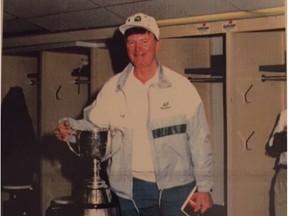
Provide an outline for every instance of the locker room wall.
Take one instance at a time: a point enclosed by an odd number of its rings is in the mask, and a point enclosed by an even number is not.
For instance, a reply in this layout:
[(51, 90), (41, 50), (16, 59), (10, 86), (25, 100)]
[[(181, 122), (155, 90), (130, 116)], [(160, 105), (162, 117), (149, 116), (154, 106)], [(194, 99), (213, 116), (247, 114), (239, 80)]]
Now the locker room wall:
[[(226, 85), (219, 84), (195, 84), (204, 102), (209, 122), (212, 126), (212, 131), (214, 150), (219, 157), (216, 165), (218, 187), (214, 189), (216, 194), (215, 201), (220, 204), (227, 204), (228, 215), (239, 216), (244, 214), (249, 215), (269, 215), (269, 192), (270, 182), (274, 173), (273, 169), (274, 159), (266, 156), (264, 147), (274, 123), (277, 115), (286, 105), (286, 82), (280, 82), (272, 81), (262, 82), (258, 65), (284, 63), (284, 55), (286, 45), (284, 17), (275, 16), (258, 19), (237, 20), (237, 29), (223, 30), (223, 22), (209, 23), (210, 27), (208, 32), (200, 33), (196, 30), (198, 24), (193, 24), (165, 27), (161, 27), (162, 43), (159, 58), (162, 63), (183, 74), (183, 69), (187, 67), (202, 67), (209, 66), (209, 55), (213, 53), (213, 37), (220, 33), (225, 35), (226, 59), (227, 63), (226, 80)], [(34, 72), (38, 72), (38, 61), (40, 61), (40, 101), (35, 100), (36, 96), (35, 86), (27, 85), (28, 91), (27, 95), (32, 98), (28, 106), (37, 120), (37, 103), (40, 103), (40, 124), (38, 128), (41, 132), (41, 145), (45, 146), (42, 162), (42, 215), (53, 198), (71, 193), (73, 173), (73, 166), (75, 158), (63, 143), (59, 143), (53, 136), (54, 125), (60, 117), (67, 116), (78, 117), (91, 95), (98, 90), (108, 78), (114, 74), (109, 50), (102, 49), (91, 49), (91, 74), (92, 80), (90, 90), (88, 85), (81, 85), (80, 95), (70, 74), (73, 69), (78, 67), (85, 55), (64, 53), (42, 52), (40, 59), (25, 56), (3, 57), (2, 82), (2, 95), (13, 82), (21, 80), (19, 85), (26, 86), (26, 73)], [(249, 150), (245, 149), (245, 140), (255, 131), (249, 142)], [(225, 124), (227, 124), (227, 137), (218, 136), (214, 135), (225, 133)], [(60, 95), (61, 100), (56, 99), (56, 92), (61, 85)], [(244, 93), (253, 85), (247, 95), (248, 103), (245, 102)], [(22, 79), (18, 72), (20, 67), (25, 73)], [(222, 168), (227, 175), (227, 179), (223, 178)], [(227, 110), (227, 118), (222, 113), (223, 109)], [(112, 31), (108, 31), (107, 35), (102, 36), (107, 39)], [(221, 98), (224, 90), (226, 98)], [(224, 168), (220, 165), (225, 162)], [(219, 123), (224, 119), (225, 123)], [(215, 145), (216, 141), (220, 145)]]

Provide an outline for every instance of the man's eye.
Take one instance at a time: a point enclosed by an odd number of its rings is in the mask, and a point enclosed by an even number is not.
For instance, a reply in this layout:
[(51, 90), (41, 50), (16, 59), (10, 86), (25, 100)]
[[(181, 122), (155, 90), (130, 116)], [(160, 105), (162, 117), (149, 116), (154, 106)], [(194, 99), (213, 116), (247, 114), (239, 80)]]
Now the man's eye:
[(134, 45), (135, 43), (133, 41), (129, 41), (126, 43), (130, 46)]

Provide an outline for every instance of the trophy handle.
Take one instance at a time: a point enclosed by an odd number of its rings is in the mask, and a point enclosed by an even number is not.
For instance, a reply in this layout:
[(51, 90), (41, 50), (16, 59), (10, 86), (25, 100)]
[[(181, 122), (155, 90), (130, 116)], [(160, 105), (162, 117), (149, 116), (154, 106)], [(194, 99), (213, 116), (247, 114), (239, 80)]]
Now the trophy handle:
[[(79, 153), (75, 151), (73, 147), (71, 145), (69, 141), (69, 138), (66, 142), (67, 146), (69, 147), (70, 151), (72, 151), (76, 156), (81, 157), (80, 150)], [(76, 131), (72, 131), (72, 135), (75, 137), (78, 148), (79, 151), (79, 147), (77, 132)]]
[(66, 142), (66, 143), (69, 148), (73, 153), (79, 157), (81, 156), (80, 153), (78, 153), (74, 150), (69, 141)]
[[(122, 130), (118, 128), (114, 128), (113, 130), (110, 130), (111, 136), (113, 139), (114, 135), (115, 137), (118, 130), (120, 132), (122, 136), (122, 140), (121, 140), (119, 148), (114, 152), (108, 153), (110, 154), (105, 155), (105, 157), (101, 159), (101, 162), (103, 162), (107, 160), (112, 157), (121, 150), (123, 143), (124, 138), (124, 134), (123, 130)], [(107, 140), (107, 151), (109, 151), (111, 147), (111, 144), (112, 140), (108, 141), (110, 140)]]

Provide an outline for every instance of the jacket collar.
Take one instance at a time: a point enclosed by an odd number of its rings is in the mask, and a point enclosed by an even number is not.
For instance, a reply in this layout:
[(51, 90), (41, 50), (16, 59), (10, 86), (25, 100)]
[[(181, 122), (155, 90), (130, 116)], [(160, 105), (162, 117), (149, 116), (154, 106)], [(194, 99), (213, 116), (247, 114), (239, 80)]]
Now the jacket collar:
[[(126, 82), (129, 75), (133, 70), (134, 67), (133, 66), (130, 62), (123, 71), (120, 76), (117, 83), (116, 88), (116, 92), (122, 90), (125, 85)], [(166, 88), (171, 87), (172, 84), (171, 83), (164, 74), (164, 70), (162, 65), (158, 64), (158, 68), (157, 71), (159, 75), (159, 78), (157, 83), (152, 84), (152, 86), (162, 88)]]

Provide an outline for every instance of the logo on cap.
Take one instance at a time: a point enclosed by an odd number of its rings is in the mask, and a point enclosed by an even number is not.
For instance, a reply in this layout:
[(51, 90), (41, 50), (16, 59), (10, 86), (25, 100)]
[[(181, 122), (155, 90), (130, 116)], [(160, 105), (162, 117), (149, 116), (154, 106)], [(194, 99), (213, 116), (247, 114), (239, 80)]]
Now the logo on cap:
[(134, 19), (135, 22), (140, 22), (141, 20), (141, 16), (136, 16)]

